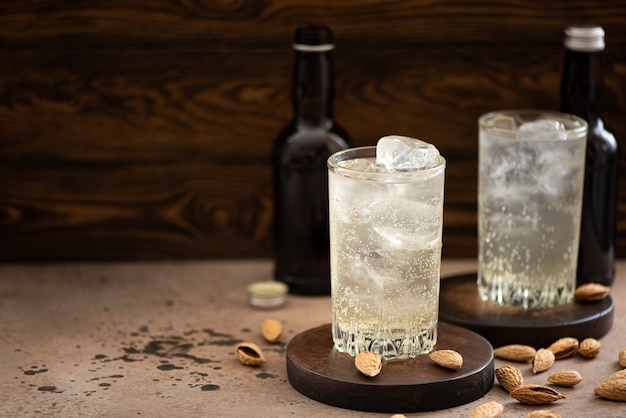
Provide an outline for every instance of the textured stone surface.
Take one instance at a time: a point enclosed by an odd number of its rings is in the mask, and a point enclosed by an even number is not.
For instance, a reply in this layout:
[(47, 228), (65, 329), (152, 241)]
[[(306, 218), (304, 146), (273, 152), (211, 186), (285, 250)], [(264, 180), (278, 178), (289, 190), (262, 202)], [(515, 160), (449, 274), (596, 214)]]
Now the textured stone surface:
[[(295, 334), (330, 321), (330, 297), (289, 297), (285, 307), (274, 310), (255, 310), (247, 304), (246, 289), (250, 282), (271, 279), (271, 262), (251, 260), (215, 262), (9, 265), (0, 267), (0, 416), (235, 416), (390, 416), (344, 410), (313, 401), (294, 390), (286, 378), (285, 345)], [(626, 262), (620, 262), (613, 296), (616, 306), (614, 327), (602, 341), (601, 353), (593, 360), (584, 359), (579, 356), (557, 361), (552, 370), (576, 369), (584, 379), (574, 388), (559, 389), (567, 398), (550, 407), (564, 416), (604, 417), (622, 414), (623, 404), (602, 400), (593, 394), (593, 388), (609, 375), (620, 369), (617, 358), (626, 330)], [(493, 400), (503, 403), (507, 416), (522, 416), (533, 409), (512, 399), (497, 384), (486, 396), (472, 403), (436, 413), (406, 415), (451, 417), (468, 416), (478, 404)], [(267, 362), (257, 368), (240, 365), (234, 347), (241, 341), (255, 342), (264, 350)], [(275, 318), (284, 324), (284, 332), (279, 344), (269, 344), (261, 336), (260, 323), (267, 318)], [(444, 260), (442, 276), (471, 271), (476, 267), (473, 261)], [(521, 369), (526, 383), (545, 384), (548, 374), (533, 375), (529, 363), (515, 365)], [(496, 367), (511, 363), (497, 359)]]

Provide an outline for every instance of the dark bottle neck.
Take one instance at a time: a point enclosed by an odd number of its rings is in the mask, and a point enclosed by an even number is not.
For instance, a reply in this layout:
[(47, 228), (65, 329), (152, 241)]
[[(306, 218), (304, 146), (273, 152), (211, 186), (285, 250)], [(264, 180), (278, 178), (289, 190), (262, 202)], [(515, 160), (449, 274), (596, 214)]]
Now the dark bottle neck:
[(312, 52), (306, 51), (295, 51), (295, 61), (292, 94), (294, 114), (294, 120), (297, 125), (322, 126), (326, 127), (331, 125), (333, 117), (334, 82), (331, 51)]
[(566, 113), (574, 114), (587, 120), (590, 126), (595, 126), (599, 121), (601, 114), (601, 106), (603, 91), (603, 79), (601, 61), (601, 52), (585, 52), (575, 51), (566, 49), (565, 60), (561, 84), (561, 110)]

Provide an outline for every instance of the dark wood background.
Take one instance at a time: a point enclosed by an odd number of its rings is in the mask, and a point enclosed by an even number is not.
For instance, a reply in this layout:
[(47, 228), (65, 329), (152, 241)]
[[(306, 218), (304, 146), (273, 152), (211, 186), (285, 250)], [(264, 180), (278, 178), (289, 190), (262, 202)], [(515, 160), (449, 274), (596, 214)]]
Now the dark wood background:
[[(331, 25), (336, 35), (336, 117), (359, 145), (370, 145), (385, 134), (406, 134), (435, 143), (447, 160), (444, 241), (444, 257), (476, 257), (477, 119), (482, 113), (503, 108), (559, 108), (558, 89), (563, 56), (563, 28), (572, 23), (601, 23), (608, 34), (604, 62), (606, 88), (604, 106), (605, 121), (621, 140), (626, 140), (626, 2), (590, 0), (393, 1), (357, 0), (119, 0), (97, 1), (43, 0), (2, 0), (0, 8), (0, 261), (111, 260), (269, 257), (271, 253), (272, 195), (270, 157), (272, 140), (291, 116), (290, 83), (292, 64), (291, 39), (295, 26), (310, 22)], [(626, 162), (621, 171), (618, 256), (626, 256)]]

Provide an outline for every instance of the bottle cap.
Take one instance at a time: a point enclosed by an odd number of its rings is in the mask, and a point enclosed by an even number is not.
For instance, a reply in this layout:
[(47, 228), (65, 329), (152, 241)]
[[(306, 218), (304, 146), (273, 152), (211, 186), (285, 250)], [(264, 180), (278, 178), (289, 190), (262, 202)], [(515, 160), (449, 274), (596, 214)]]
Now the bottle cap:
[(284, 283), (277, 281), (259, 281), (251, 284), (248, 288), (248, 300), (251, 306), (262, 308), (276, 308), (285, 304), (287, 298), (288, 286)]
[(333, 35), (331, 29), (325, 26), (317, 26), (309, 25), (298, 27), (295, 32), (293, 46), (294, 50), (310, 52), (322, 52), (331, 50), (334, 48), (333, 39)]
[(602, 27), (598, 26), (570, 26), (565, 29), (565, 38), (564, 43), (565, 47), (573, 51), (590, 52), (594, 52), (603, 50), (605, 46), (605, 42), (604, 39), (605, 33)]

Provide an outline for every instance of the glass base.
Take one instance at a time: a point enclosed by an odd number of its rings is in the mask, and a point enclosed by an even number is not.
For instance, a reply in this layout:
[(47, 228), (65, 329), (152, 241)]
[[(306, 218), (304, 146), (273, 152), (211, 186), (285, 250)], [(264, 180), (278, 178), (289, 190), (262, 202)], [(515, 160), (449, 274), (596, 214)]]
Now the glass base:
[(370, 333), (357, 332), (344, 329), (334, 322), (332, 328), (335, 349), (341, 352), (344, 352), (354, 357), (361, 352), (375, 352), (388, 361), (399, 360), (405, 360), (416, 357), (421, 354), (429, 354), (433, 349), (437, 340), (437, 325), (436, 323), (431, 327), (416, 335), (407, 335), (400, 332), (394, 332), (394, 335), (389, 337), (381, 337), (379, 333), (374, 332)]
[(484, 301), (489, 301), (502, 305), (518, 307), (525, 309), (537, 309), (550, 308), (555, 306), (567, 304), (573, 300), (573, 286), (565, 284), (561, 285), (527, 286), (517, 283), (513, 283), (509, 280), (500, 280), (495, 278), (489, 282), (480, 276), (478, 278), (478, 291), (480, 298)]

